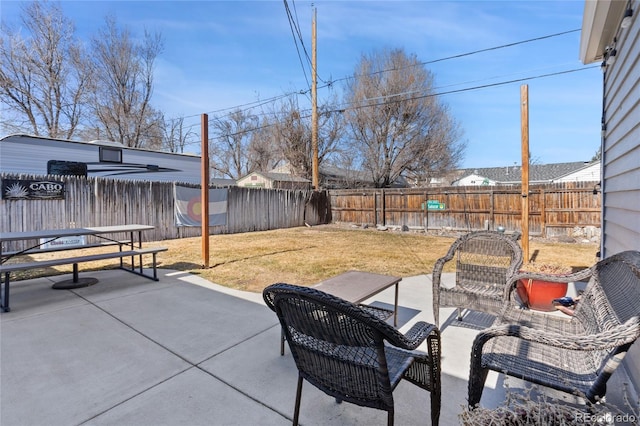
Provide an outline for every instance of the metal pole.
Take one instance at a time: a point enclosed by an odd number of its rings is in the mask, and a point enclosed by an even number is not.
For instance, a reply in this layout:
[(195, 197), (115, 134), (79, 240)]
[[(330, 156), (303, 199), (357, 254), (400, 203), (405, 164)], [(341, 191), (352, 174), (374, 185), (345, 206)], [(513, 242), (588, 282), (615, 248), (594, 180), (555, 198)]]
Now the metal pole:
[(202, 247), (202, 252), (203, 266), (208, 269), (209, 266), (209, 167), (208, 144), (208, 114), (202, 114), (201, 119), (201, 225)]
[(529, 200), (528, 196), (529, 192), (529, 116), (528, 93), (528, 85), (521, 85), (521, 132), (522, 144), (521, 148), (522, 154), (522, 216), (522, 245), (524, 258), (527, 263), (529, 260)]
[(317, 95), (317, 49), (316, 42), (317, 34), (316, 21), (317, 11), (314, 7), (312, 25), (312, 95), (312, 147), (313, 151), (312, 166), (312, 185), (315, 190), (319, 190), (319, 176), (318, 129)]

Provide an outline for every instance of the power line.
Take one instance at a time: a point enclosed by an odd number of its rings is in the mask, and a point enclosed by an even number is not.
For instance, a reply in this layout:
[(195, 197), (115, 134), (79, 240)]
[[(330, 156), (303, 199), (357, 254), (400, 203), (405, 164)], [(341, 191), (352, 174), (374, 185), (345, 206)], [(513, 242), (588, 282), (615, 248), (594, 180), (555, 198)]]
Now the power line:
[[(487, 52), (506, 48), (560, 36), (580, 31), (580, 28), (556, 33), (501, 45), (472, 51), (432, 60), (417, 63), (409, 66), (410, 67), (425, 65)], [(399, 70), (397, 69), (387, 69), (368, 74), (364, 74), (355, 76), (349, 76), (330, 81), (318, 88), (322, 89), (330, 87), (335, 83), (359, 77), (369, 76)], [(271, 101), (265, 100), (222, 109), (210, 112), (210, 114), (223, 111), (240, 109), (244, 107), (255, 103), (260, 104), (253, 107), (261, 106)], [(303, 94), (308, 94), (311, 89), (305, 89), (298, 92), (291, 92), (287, 94), (271, 97), (273, 101), (294, 95)], [(290, 26), (296, 42), (296, 49), (298, 49), (296, 38), (295, 24), (292, 23), (292, 17), (286, 0), (283, 0), (288, 14)], [(308, 86), (310, 86), (299, 50), (298, 53)], [(183, 118), (199, 117), (199, 114), (195, 115), (189, 116)], [(444, 94), (455, 93), (456, 91), (446, 92)], [(513, 80), (517, 82), (522, 80)], [(495, 85), (500, 85), (500, 82)]]
[(294, 42), (300, 63), (303, 69), (303, 73), (308, 87), (310, 87), (309, 81), (307, 77), (307, 71), (303, 60), (300, 51), (298, 44), (298, 38), (300, 38), (302, 46), (308, 59), (308, 55), (304, 46), (300, 32), (300, 31), (293, 19), (291, 11), (287, 2), (287, 0), (283, 0), (290, 28), (293, 36)]
[[(599, 68), (599, 65), (549, 73), (494, 83), (453, 90), (427, 94), (413, 97), (393, 100), (371, 104), (351, 106), (343, 103), (341, 107), (326, 111), (324, 113), (342, 113), (349, 109), (359, 109), (371, 107), (377, 107), (395, 103), (425, 98), (465, 92), (479, 90), (499, 86), (511, 84), (526, 81), (544, 78), (584, 71), (591, 69)], [(254, 128), (245, 130), (238, 132), (226, 134), (223, 136), (233, 136), (267, 128), (275, 124), (265, 124)], [(301, 110), (300, 119), (311, 118), (310, 110)], [(214, 137), (209, 140), (222, 138), (220, 137)], [(399, 96), (397, 95), (388, 95), (391, 96)]]
[(403, 68), (395, 68), (377, 71), (372, 73), (355, 76), (349, 76), (334, 80), (330, 83), (334, 83), (351, 79), (355, 79), (357, 77), (371, 76), (388, 72), (395, 71), (417, 66), (422, 66), (435, 63), (453, 59), (456, 59), (481, 53), (492, 51), (515, 46), (532, 42), (560, 36), (579, 31), (582, 29), (573, 29), (575, 30), (570, 30), (539, 37), (501, 45), (493, 47), (481, 49), (465, 53), (458, 54), (442, 58), (416, 63)]

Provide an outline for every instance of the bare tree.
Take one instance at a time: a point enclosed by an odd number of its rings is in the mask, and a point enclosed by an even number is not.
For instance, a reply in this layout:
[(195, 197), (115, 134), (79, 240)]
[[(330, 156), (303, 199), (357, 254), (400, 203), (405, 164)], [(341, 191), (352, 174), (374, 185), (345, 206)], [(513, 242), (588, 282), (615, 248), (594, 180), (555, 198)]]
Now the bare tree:
[(254, 170), (254, 163), (251, 155), (252, 143), (252, 133), (258, 126), (259, 120), (257, 116), (238, 109), (227, 115), (226, 118), (218, 118), (213, 121), (213, 140), (210, 144), (210, 155), (211, 159), (210, 164), (213, 170), (223, 175), (233, 179), (237, 179), (244, 176)]
[(292, 174), (309, 179), (312, 177), (312, 150), (310, 120), (309, 117), (302, 117), (298, 105), (296, 98), (289, 97), (285, 102), (280, 103), (277, 120), (274, 124), (274, 135), (280, 154), (289, 164)]
[[(312, 179), (312, 166), (313, 156), (311, 137), (311, 113), (301, 112), (296, 98), (289, 97), (286, 101), (275, 107), (277, 119), (273, 122), (273, 136), (279, 149), (280, 156), (288, 162), (294, 174), (308, 179)], [(318, 166), (322, 165), (330, 157), (338, 151), (338, 146), (343, 134), (343, 121), (342, 113), (338, 111), (328, 101), (318, 107)]]
[(272, 169), (281, 158), (277, 146), (274, 142), (275, 138), (274, 134), (274, 122), (264, 117), (260, 121), (258, 127), (251, 132), (251, 139), (248, 152), (249, 160), (252, 165), (252, 171), (268, 171)]
[(163, 149), (170, 152), (179, 153), (184, 153), (185, 146), (189, 144), (190, 140), (194, 139), (198, 135), (189, 127), (185, 127), (183, 117), (165, 120), (163, 116), (162, 123), (163, 121)]
[(0, 43), (0, 100), (5, 106), (3, 115), (10, 111), (14, 111), (14, 116), (10, 117), (13, 125), (3, 121), (2, 126), (10, 131), (28, 131), (36, 135), (44, 135), (55, 138), (61, 137), (71, 139), (84, 116), (88, 93), (91, 88), (91, 63), (86, 60), (80, 44), (74, 36), (74, 24), (64, 16), (59, 6), (51, 3), (36, 1), (25, 6), (21, 15), (22, 23), (28, 36), (25, 40), (18, 31), (13, 31), (3, 25)]
[(363, 55), (353, 78), (347, 82), (345, 100), (348, 105), (345, 114), (352, 138), (350, 146), (362, 168), (368, 173), (377, 187), (389, 186), (401, 176), (411, 175), (415, 180), (435, 172), (441, 172), (456, 166), (465, 148), (459, 127), (446, 108), (432, 92), (434, 77), (413, 55), (409, 56), (401, 49), (374, 52), (369, 56)]
[(92, 40), (96, 75), (99, 82), (94, 99), (95, 114), (106, 137), (130, 147), (160, 147), (162, 143), (162, 117), (150, 104), (153, 91), (153, 72), (155, 60), (164, 47), (161, 34), (152, 34), (145, 30), (143, 39), (138, 44), (127, 28), (119, 28), (114, 17), (106, 17), (105, 27), (99, 30), (98, 35)]

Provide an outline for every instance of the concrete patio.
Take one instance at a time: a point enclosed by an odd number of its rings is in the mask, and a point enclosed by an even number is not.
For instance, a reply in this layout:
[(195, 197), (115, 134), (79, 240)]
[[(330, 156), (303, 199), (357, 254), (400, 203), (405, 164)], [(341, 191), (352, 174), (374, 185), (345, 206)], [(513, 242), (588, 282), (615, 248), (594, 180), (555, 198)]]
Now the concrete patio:
[[(11, 312), (0, 314), (0, 425), (5, 426), (42, 425), (288, 425), (292, 420), (297, 372), (288, 348), (284, 357), (279, 355), (280, 330), (275, 314), (265, 307), (260, 294), (232, 290), (184, 272), (159, 269), (160, 281), (156, 282), (118, 270), (83, 273), (100, 279), (95, 286), (73, 290), (51, 290), (51, 284), (69, 277), (59, 276), (16, 282), (12, 287)], [(456, 425), (466, 399), (471, 344), (478, 328), (488, 326), (492, 318), (475, 312), (464, 321), (477, 328), (453, 324), (454, 309), (441, 311), (441, 318), (448, 319), (442, 326), (442, 425)], [(307, 425), (386, 425), (385, 412), (336, 402), (306, 382), (302, 394), (301, 423)], [(431, 302), (431, 276), (405, 277), (400, 284), (399, 326), (404, 332), (417, 320), (433, 321)], [(397, 425), (429, 424), (429, 393), (403, 381), (394, 393)], [(482, 402), (482, 406), (494, 406), (504, 399), (504, 376), (490, 373)], [(366, 302), (387, 307), (393, 307), (394, 289), (390, 288)], [(610, 383), (612, 393), (620, 386), (625, 377), (614, 377)]]

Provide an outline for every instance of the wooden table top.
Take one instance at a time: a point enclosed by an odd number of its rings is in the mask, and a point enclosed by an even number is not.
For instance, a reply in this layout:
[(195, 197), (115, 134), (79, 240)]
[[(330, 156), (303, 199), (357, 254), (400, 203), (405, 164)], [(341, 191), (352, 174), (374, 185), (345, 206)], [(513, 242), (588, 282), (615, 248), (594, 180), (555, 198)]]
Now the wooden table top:
[(118, 225), (98, 227), (74, 228), (51, 229), (19, 232), (0, 232), (0, 241), (12, 241), (27, 240), (45, 238), (62, 237), (80, 235), (92, 235), (125, 232), (134, 232), (154, 229), (152, 225), (131, 224), (127, 225)]
[(393, 285), (397, 284), (402, 278), (393, 276), (357, 271), (349, 271), (339, 275), (320, 282), (312, 287), (341, 298), (353, 303), (359, 303), (384, 290)]

